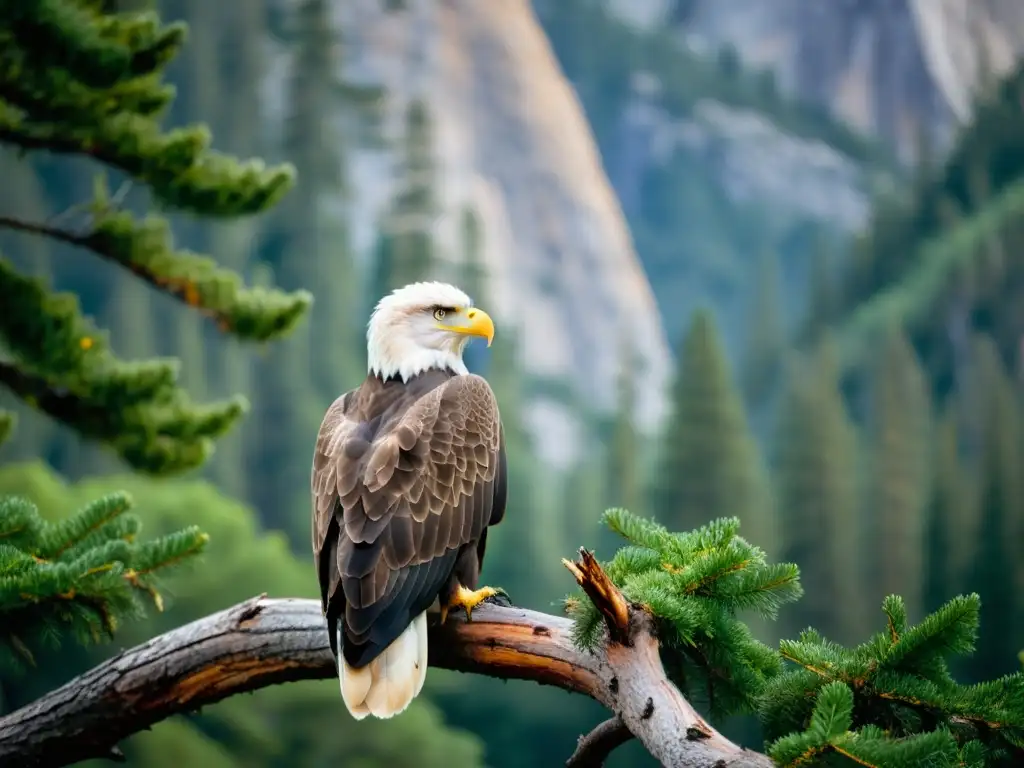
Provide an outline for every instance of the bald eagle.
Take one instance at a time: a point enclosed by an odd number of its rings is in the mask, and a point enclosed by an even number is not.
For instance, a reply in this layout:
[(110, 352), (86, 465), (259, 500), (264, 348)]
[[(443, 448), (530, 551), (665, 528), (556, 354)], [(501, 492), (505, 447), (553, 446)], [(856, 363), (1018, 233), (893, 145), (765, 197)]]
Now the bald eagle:
[(328, 409), (317, 435), (312, 470), (312, 545), (332, 652), (337, 660), (342, 697), (353, 718), (388, 718), (404, 711), (423, 686), (427, 667), (427, 610), (437, 611), (443, 623), (450, 609), (462, 608), (470, 619), (472, 607), (504, 590), (477, 586), (484, 555), (488, 527), (500, 523), (506, 508), (507, 476), (503, 429), (495, 396), (486, 380), (468, 372), (461, 355), (471, 337), (485, 338), (489, 347), (495, 333), (492, 319), (461, 290), (445, 283), (423, 282), (405, 286), (379, 300), (367, 328), (368, 374), (359, 387), (340, 396)]

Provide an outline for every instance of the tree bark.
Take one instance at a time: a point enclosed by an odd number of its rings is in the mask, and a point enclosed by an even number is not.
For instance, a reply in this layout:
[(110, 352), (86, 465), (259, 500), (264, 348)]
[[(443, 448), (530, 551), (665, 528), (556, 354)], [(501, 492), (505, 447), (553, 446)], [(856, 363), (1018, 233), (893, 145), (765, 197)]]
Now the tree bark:
[(617, 748), (634, 738), (632, 734), (617, 715), (602, 722), (586, 735), (579, 738), (577, 748), (566, 762), (566, 768), (601, 768), (609, 754)]
[[(1, 767), (63, 766), (92, 757), (118, 757), (117, 742), (168, 717), (217, 702), (229, 696), (288, 681), (336, 677), (336, 671), (319, 602), (307, 599), (269, 599), (262, 595), (176, 629), (119, 654), (36, 701), (0, 719), (0, 763)], [(767, 768), (773, 764), (766, 756), (738, 747), (709, 726), (667, 678), (660, 660), (651, 617), (637, 606), (628, 605), (589, 554), (581, 550), (583, 560), (567, 565), (587, 591), (610, 603), (601, 610), (610, 624), (607, 641), (594, 652), (579, 652), (571, 640), (571, 620), (524, 609), (490, 604), (477, 606), (469, 622), (461, 615), (451, 615), (445, 625), (430, 627), (429, 666), (502, 678), (530, 680), (581, 693), (603, 703), (663, 766), (702, 768)]]

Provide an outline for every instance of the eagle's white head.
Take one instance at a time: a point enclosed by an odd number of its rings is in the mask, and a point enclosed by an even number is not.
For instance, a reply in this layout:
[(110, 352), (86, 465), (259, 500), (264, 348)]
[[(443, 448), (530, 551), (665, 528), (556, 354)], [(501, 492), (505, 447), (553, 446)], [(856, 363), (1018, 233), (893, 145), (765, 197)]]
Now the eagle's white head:
[(367, 329), (368, 371), (385, 379), (397, 375), (405, 382), (414, 376), (432, 368), (450, 368), (460, 375), (468, 372), (462, 358), (463, 349), (473, 336), (484, 337), (490, 347), (494, 332), (493, 320), (484, 310), (474, 307), (471, 298), (455, 286), (439, 282), (416, 282), (395, 290), (379, 301), (371, 316)]

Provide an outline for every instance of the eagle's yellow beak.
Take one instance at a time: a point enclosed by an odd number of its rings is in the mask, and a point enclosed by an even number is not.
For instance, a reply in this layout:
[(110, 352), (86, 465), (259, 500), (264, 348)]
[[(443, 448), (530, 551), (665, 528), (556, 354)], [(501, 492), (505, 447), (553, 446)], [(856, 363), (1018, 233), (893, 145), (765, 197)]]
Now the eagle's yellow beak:
[(491, 346), (495, 331), (493, 320), (484, 310), (473, 307), (459, 313), (458, 319), (453, 318), (454, 321), (464, 320), (465, 324), (453, 324), (448, 326), (449, 330), (463, 334), (479, 336), (486, 339), (488, 347)]

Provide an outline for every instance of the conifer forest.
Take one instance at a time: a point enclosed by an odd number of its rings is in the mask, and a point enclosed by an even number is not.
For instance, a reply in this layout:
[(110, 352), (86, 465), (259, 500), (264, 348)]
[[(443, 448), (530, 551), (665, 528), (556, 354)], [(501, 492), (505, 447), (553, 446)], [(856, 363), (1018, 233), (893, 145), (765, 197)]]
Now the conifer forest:
[[(131, 768), (516, 768), (520, 766), (1024, 766), (1024, 34), (1017, 64), (980, 75), (965, 118), (944, 138), (920, 124), (897, 138), (854, 125), (729, 46), (689, 47), (680, 42), (699, 2), (670, 2), (672, 25), (635, 23), (611, 0), (509, 0), (553, 54), (545, 77), (564, 79), (580, 107), (600, 166), (630, 239), (608, 271), (636, 262), (666, 338), (664, 408), (653, 427), (638, 416), (652, 390), (628, 335), (640, 303), (628, 304), (595, 353), (614, 359), (609, 398), (585, 397), (589, 351), (572, 350), (567, 369), (529, 360), (538, 349), (512, 321), (573, 334), (568, 318), (533, 310), (534, 301), (603, 310), (571, 248), (550, 247), (553, 279), (534, 278), (525, 254), (487, 250), (500, 237), (516, 244), (520, 199), (492, 179), (458, 192), (460, 122), (439, 90), (364, 77), (362, 65), (438, 31), (443, 48), (466, 0), (250, 0), (0, 0), (0, 767), (125, 764)], [(488, 379), (500, 407), (507, 456), (508, 502), (503, 522), (490, 532), (482, 579), (508, 596), (431, 633), (430, 668), (421, 694), (396, 718), (355, 720), (345, 709), (329, 656), (310, 541), (310, 468), (318, 429), (330, 403), (367, 377), (366, 321), (381, 296), (420, 279), (454, 282), (495, 316), (495, 341), (466, 349), (467, 367)], [(776, 188), (821, 204), (790, 207), (742, 180), (789, 173), (775, 148), (735, 153), (726, 115), (744, 113), (800, 149), (787, 163), (839, 156), (864, 207), (854, 225), (836, 213), (846, 176), (774, 178)], [(499, 110), (508, 62), (465, 35), (463, 48), (423, 53), (487, 75)], [(539, 139), (510, 121), (487, 140), (493, 168)], [(214, 630), (229, 624), (249, 649), (216, 658)], [(544, 226), (582, 240), (576, 222), (557, 221), (565, 201), (550, 204)], [(568, 417), (578, 438), (551, 459)], [(507, 45), (527, 45), (518, 26)], [(543, 131), (575, 130), (549, 119)]]

